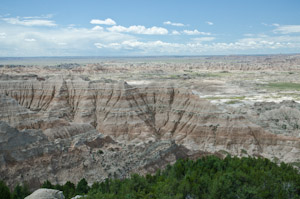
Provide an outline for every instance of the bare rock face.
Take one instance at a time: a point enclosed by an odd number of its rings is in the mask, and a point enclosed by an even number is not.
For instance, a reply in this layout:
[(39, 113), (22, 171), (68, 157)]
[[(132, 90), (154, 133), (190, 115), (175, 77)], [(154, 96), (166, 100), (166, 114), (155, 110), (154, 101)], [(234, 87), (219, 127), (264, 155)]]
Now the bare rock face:
[[(245, 115), (229, 112), (216, 106), (185, 89), (168, 84), (151, 84), (144, 86), (132, 86), (123, 81), (117, 82), (93, 81), (71, 76), (53, 76), (41, 81), (33, 79), (23, 80), (0, 81), (0, 177), (12, 186), (19, 182), (27, 182), (33, 187), (39, 187), (43, 181), (49, 180), (53, 183), (64, 183), (69, 180), (75, 182), (84, 177), (90, 182), (102, 180), (108, 177), (123, 178), (128, 176), (133, 172), (145, 173), (152, 172), (180, 158), (195, 158), (211, 154), (215, 154), (221, 157), (229, 153), (238, 156), (261, 156), (288, 162), (300, 161), (300, 138), (291, 134), (277, 134), (272, 131), (278, 126), (265, 127), (264, 121), (280, 117), (276, 111), (278, 107), (265, 111), (260, 114), (249, 114), (249, 118)], [(297, 111), (293, 109), (295, 115), (286, 121), (288, 130), (294, 121), (300, 118)], [(283, 109), (291, 111), (288, 107)]]
[(144, 143), (123, 143), (115, 141), (110, 137), (99, 133), (95, 130), (90, 131), (67, 138), (52, 140), (48, 139), (42, 132), (35, 130), (20, 131), (10, 126), (4, 122), (0, 122), (0, 138), (1, 166), (0, 175), (9, 185), (14, 185), (18, 182), (27, 182), (33, 188), (38, 188), (47, 179), (54, 183), (64, 183), (68, 180), (76, 182), (83, 178), (87, 178), (90, 182), (102, 180), (109, 177), (122, 178), (128, 177), (133, 172), (145, 173), (154, 172), (157, 168), (161, 168), (175, 161), (180, 158), (195, 157), (199, 157), (210, 154), (198, 151), (193, 152), (182, 146), (178, 145), (174, 142), (170, 141), (160, 141)]
[(70, 199), (77, 199), (85, 197), (81, 195), (78, 195), (72, 198)]
[(52, 189), (39, 189), (35, 191), (30, 195), (24, 198), (27, 199), (63, 199), (65, 198), (62, 192), (63, 191), (60, 191)]
[(254, 104), (254, 108), (259, 116), (258, 120), (256, 120), (256, 123), (261, 126), (275, 134), (283, 134), (292, 136), (296, 137), (300, 137), (300, 104), (295, 102), (296, 101), (283, 101), (280, 103), (258, 103)]

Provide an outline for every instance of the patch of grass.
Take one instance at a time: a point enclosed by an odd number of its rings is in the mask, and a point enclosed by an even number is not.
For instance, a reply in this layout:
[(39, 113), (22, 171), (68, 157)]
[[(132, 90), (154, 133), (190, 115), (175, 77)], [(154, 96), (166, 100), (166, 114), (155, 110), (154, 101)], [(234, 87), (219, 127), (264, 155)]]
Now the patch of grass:
[(278, 95), (283, 96), (287, 96), (296, 97), (300, 97), (300, 93), (278, 93)]
[(231, 97), (228, 99), (237, 100), (243, 100), (247, 97), (243, 96), (237, 96), (235, 97)]
[(189, 74), (191, 77), (204, 77), (202, 78), (211, 77), (218, 77), (227, 76), (231, 74), (232, 73), (227, 72), (229, 73), (219, 72), (210, 72), (212, 73), (206, 72), (201, 72), (203, 73), (197, 72), (193, 72)]
[(300, 83), (295, 83), (283, 82), (279, 82), (277, 83), (270, 83), (265, 86), (265, 87), (270, 89), (289, 90), (295, 90), (300, 91)]
[(228, 104), (236, 104), (242, 102), (239, 100), (231, 100), (224, 103)]
[(167, 79), (176, 79), (180, 78), (180, 75), (171, 75), (167, 77), (165, 78)]
[(208, 97), (203, 99), (212, 100), (219, 100), (223, 99), (238, 100), (243, 100), (247, 97), (243, 96), (236, 96), (230, 97), (222, 96), (220, 97), (217, 96), (213, 97)]

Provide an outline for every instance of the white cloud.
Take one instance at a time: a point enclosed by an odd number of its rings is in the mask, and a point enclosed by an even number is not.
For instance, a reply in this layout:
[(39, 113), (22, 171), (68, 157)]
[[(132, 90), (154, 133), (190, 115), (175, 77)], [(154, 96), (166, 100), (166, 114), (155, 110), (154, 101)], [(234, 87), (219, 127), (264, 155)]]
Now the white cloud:
[(124, 32), (138, 34), (155, 35), (163, 35), (168, 34), (168, 30), (164, 28), (154, 26), (150, 28), (146, 28), (145, 26), (137, 25), (139, 26), (134, 25), (134, 26), (127, 27), (121, 26), (113, 26), (106, 29), (112, 32)]
[(33, 42), (37, 41), (33, 38), (27, 38), (23, 40), (25, 40), (25, 41), (29, 42)]
[(214, 23), (209, 21), (205, 22), (209, 25), (214, 25)]
[(210, 42), (216, 39), (213, 37), (204, 37), (196, 38), (192, 39), (192, 42), (184, 43), (169, 42), (165, 42), (160, 40), (154, 41), (148, 41), (130, 40), (126, 40), (122, 42), (116, 42), (104, 44), (102, 43), (95, 43), (94, 45), (98, 48), (106, 50), (116, 50), (116, 52), (122, 52), (128, 50), (136, 52), (140, 54), (161, 54), (165, 55), (184, 54), (196, 55), (203, 54), (218, 54), (239, 53), (252, 51), (256, 53), (259, 52), (263, 52), (266, 50), (272, 50), (287, 49), (300, 48), (300, 37), (291, 37), (287, 36), (275, 37), (267, 37), (263, 37), (245, 38), (237, 40), (236, 42), (229, 42), (207, 43), (202, 42)]
[(294, 33), (300, 33), (300, 25), (284, 25), (282, 26), (278, 26), (274, 31), (274, 32), (279, 33), (285, 34)]
[[(130, 35), (105, 31), (97, 31), (85, 28), (70, 28), (66, 27), (64, 28), (60, 27), (53, 29), (46, 29), (29, 26), (22, 26), (6, 25), (5, 27), (6, 39), (0, 39), (0, 56), (56, 56), (95, 55), (99, 53), (93, 43), (105, 43), (121, 42), (127, 40), (134, 39), (134, 37)], [(107, 56), (109, 52), (104, 52)], [(32, 42), (34, 38), (36, 42)]]
[(14, 17), (16, 18), (2, 18), (2, 20), (10, 24), (16, 25), (31, 26), (46, 26), (51, 27), (56, 26), (55, 22), (51, 20), (39, 19), (33, 18), (35, 19), (21, 19), (18, 17)]
[(96, 26), (91, 29), (94, 31), (102, 31), (103, 29), (104, 28), (100, 26)]
[(96, 47), (102, 49), (100, 48), (105, 48), (106, 46), (106, 45), (99, 43), (94, 43), (94, 44)]
[(45, 14), (47, 15), (35, 16), (28, 16), (22, 18), (24, 19), (49, 19), (53, 17), (55, 15), (51, 14)]
[(130, 47), (149, 48), (156, 47), (171, 46), (177, 45), (173, 43), (163, 42), (159, 40), (156, 41), (143, 42), (137, 41), (126, 41), (122, 42), (122, 46), (123, 45)]
[[(74, 56), (79, 55), (83, 56), (112, 55), (188, 55), (215, 54), (254, 53), (262, 53), (299, 52), (300, 46), (300, 35), (296, 35), (292, 36), (288, 35), (271, 36), (260, 34), (249, 34), (242, 38), (231, 42), (216, 42), (216, 38), (207, 32), (201, 32), (197, 30), (187, 30), (183, 31), (171, 30), (169, 35), (182, 35), (178, 40), (179, 36), (167, 37), (162, 37), (156, 36), (154, 42), (151, 37), (140, 35), (127, 34), (125, 33), (144, 34), (153, 34), (164, 35), (168, 34), (168, 29), (157, 27), (132, 26), (128, 27), (118, 26), (114, 26), (106, 28), (96, 25), (92, 28), (65, 27), (59, 26), (56, 28), (47, 29), (35, 26), (19, 26), (2, 23), (0, 34), (0, 41), (0, 56)], [(183, 34), (196, 35), (192, 37), (187, 37)], [(282, 26), (273, 28), (276, 29), (281, 28)], [(163, 40), (168, 38), (168, 42)], [(225, 38), (217, 38), (220, 40)]]
[(272, 27), (277, 27), (281, 25), (277, 23), (275, 23), (269, 24), (265, 23), (261, 23), (262, 25)]
[(196, 42), (201, 42), (199, 43), (203, 42), (207, 42), (215, 40), (215, 37), (200, 37), (196, 38), (191, 39)]
[(109, 48), (115, 50), (120, 50), (120, 49), (125, 47), (120, 44), (122, 43), (112, 42), (114, 43), (104, 44), (100, 43), (96, 43), (94, 44), (97, 48), (101, 49), (102, 48)]
[(182, 32), (188, 35), (211, 35), (211, 33), (205, 32), (200, 32), (196, 29), (194, 30), (185, 30)]
[(131, 28), (127, 28), (123, 26), (117, 25), (119, 26), (113, 26), (106, 29), (112, 32), (130, 32), (129, 29)]
[(173, 30), (172, 33), (172, 35), (180, 35), (180, 32), (179, 32), (175, 30)]
[(184, 24), (180, 23), (175, 23), (170, 21), (166, 21), (162, 24), (169, 25), (180, 27), (185, 26)]
[(92, 24), (108, 25), (116, 25), (116, 22), (110, 18), (108, 18), (104, 20), (94, 19), (93, 19), (89, 22)]
[(0, 34), (0, 39), (2, 39), (6, 38), (6, 33), (2, 32)]
[(300, 36), (290, 36), (286, 35), (282, 36), (272, 36), (262, 35), (258, 35), (260, 36), (249, 38), (244, 38), (239, 40), (237, 40), (242, 42), (249, 41), (258, 41), (256, 42), (264, 41), (273, 42), (290, 43), (288, 42), (299, 43), (300, 41)]
[(103, 48), (116, 50), (120, 51), (121, 50), (131, 50), (139, 52), (140, 54), (159, 53), (169, 54), (170, 53), (178, 53), (184, 48), (184, 44), (172, 43), (164, 42), (159, 40), (155, 41), (150, 41), (144, 42), (136, 40), (127, 40), (120, 43), (113, 43), (107, 44), (97, 43), (93, 44), (98, 48), (102, 49)]
[(296, 48), (300, 49), (300, 37), (282, 36), (276, 36), (278, 37), (262, 35), (261, 36), (250, 38), (246, 38), (240, 39), (236, 42), (234, 44), (235, 48), (242, 49), (240, 50), (255, 49), (286, 49), (291, 48), (289, 49)]

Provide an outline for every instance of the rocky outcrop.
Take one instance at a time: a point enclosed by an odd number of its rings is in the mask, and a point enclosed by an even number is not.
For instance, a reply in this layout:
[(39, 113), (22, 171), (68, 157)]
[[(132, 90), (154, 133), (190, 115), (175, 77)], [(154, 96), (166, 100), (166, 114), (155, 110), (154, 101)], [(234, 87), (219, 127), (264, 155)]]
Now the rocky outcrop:
[(279, 103), (265, 102), (255, 103), (253, 107), (254, 111), (255, 111), (255, 115), (259, 115), (258, 119), (255, 117), (253, 121), (264, 128), (275, 134), (282, 134), (296, 137), (300, 137), (300, 104), (293, 101), (283, 101)]
[(220, 108), (194, 94), (190, 90), (176, 87), (170, 84), (152, 84), (140, 86), (132, 86), (123, 81), (117, 82), (93, 81), (74, 76), (52, 76), (41, 81), (29, 79), (25, 80), (0, 81), (0, 88), (0, 156), (0, 177), (11, 185), (21, 182), (27, 182), (33, 187), (38, 187), (43, 181), (48, 180), (54, 183), (64, 183), (68, 180), (76, 182), (84, 177), (90, 182), (102, 180), (108, 177), (124, 178), (135, 172), (143, 173), (152, 172), (180, 158), (194, 158), (210, 154), (222, 156), (229, 154), (241, 156), (261, 156), (288, 162), (300, 161), (300, 138), (292, 135), (279, 135), (253, 121), (263, 116), (251, 114), (251, 120), (245, 114), (235, 113)]
[(60, 191), (52, 189), (39, 189), (35, 191), (30, 195), (24, 198), (27, 199), (63, 199), (65, 198), (62, 192), (63, 191)]
[(85, 178), (90, 182), (103, 180), (108, 177), (123, 178), (128, 177), (132, 172), (147, 173), (152, 173), (158, 168), (162, 168), (168, 164), (175, 162), (178, 158), (199, 157), (210, 154), (198, 151), (191, 151), (183, 146), (178, 145), (172, 141), (160, 141), (144, 143), (135, 143), (131, 142), (123, 143), (115, 141), (110, 137), (99, 133), (95, 130), (90, 131), (67, 138), (61, 139), (51, 140), (41, 133), (34, 130), (19, 131), (2, 122), (0, 124), (0, 142), (1, 166), (0, 175), (9, 185), (13, 186), (18, 182), (27, 182), (31, 188), (39, 188), (44, 181), (49, 180), (54, 183), (58, 183), (62, 184), (69, 180), (77, 183), (80, 179)]

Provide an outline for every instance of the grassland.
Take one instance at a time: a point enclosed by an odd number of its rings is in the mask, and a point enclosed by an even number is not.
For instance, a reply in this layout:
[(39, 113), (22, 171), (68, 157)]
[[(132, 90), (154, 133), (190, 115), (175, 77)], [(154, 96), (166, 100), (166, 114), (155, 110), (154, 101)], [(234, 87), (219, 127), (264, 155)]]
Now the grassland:
[(267, 85), (263, 86), (268, 89), (281, 90), (293, 90), (300, 91), (300, 83), (283, 82), (282, 82), (278, 82), (274, 83), (268, 83)]

